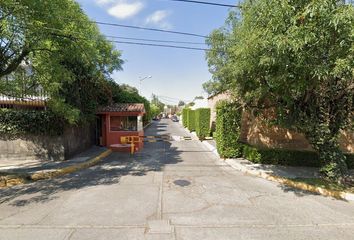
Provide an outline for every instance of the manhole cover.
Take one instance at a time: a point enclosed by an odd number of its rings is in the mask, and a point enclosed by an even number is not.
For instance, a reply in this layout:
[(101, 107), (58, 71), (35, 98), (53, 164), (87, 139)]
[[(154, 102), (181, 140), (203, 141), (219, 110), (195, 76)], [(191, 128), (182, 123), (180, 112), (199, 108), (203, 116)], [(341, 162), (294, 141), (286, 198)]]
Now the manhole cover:
[(174, 184), (182, 187), (188, 186), (192, 183), (190, 181), (186, 180), (176, 180), (175, 179)]

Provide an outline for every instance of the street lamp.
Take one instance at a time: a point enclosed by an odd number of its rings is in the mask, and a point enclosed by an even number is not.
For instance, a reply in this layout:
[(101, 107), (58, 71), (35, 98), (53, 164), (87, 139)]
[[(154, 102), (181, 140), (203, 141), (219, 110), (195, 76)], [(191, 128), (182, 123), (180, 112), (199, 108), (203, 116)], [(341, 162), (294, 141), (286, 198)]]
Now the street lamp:
[(145, 77), (139, 77), (140, 85), (139, 93), (141, 94), (142, 81), (146, 79), (152, 78), (152, 76), (147, 76)]

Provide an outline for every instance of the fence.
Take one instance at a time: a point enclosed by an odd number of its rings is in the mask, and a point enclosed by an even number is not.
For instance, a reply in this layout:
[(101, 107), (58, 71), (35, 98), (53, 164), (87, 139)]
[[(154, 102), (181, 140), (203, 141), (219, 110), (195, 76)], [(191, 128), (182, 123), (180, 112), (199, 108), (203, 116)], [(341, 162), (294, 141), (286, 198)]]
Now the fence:
[(30, 95), (18, 95), (6, 94), (0, 93), (0, 108), (25, 108), (36, 109), (41, 110), (46, 109), (49, 98), (48, 94), (45, 91), (41, 90), (36, 90), (36, 92)]

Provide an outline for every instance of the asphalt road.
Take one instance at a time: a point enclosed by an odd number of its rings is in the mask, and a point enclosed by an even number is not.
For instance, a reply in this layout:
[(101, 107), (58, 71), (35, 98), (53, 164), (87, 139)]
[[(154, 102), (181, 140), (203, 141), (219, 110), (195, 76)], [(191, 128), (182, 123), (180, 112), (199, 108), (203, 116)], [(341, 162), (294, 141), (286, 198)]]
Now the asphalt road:
[[(347, 202), (294, 190), (263, 179), (247, 176), (234, 170), (219, 160), (199, 142), (194, 140), (151, 143), (146, 143), (144, 150), (132, 157), (126, 154), (114, 153), (107, 158), (99, 165), (76, 173), (51, 180), (42, 181), (31, 184), (0, 190), (0, 239), (70, 240), (129, 239), (169, 239), (180, 240), (191, 239), (195, 240), (264, 239), (354, 239), (354, 204)], [(168, 134), (176, 136), (185, 136), (189, 134), (177, 123), (173, 123), (169, 120), (163, 120), (152, 125), (147, 131), (147, 135)]]

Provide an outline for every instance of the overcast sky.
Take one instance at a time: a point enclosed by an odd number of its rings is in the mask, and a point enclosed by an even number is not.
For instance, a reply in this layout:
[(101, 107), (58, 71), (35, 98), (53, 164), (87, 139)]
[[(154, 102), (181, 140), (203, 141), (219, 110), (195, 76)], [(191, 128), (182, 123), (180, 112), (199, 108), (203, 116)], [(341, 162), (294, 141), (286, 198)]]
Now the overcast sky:
[[(205, 52), (179, 49), (129, 45), (116, 43), (116, 48), (122, 51), (122, 57), (125, 61), (122, 71), (116, 73), (112, 76), (117, 83), (126, 83), (140, 89), (139, 77), (152, 76), (152, 78), (142, 81), (142, 95), (149, 99), (153, 93), (159, 96), (167, 103), (176, 103), (180, 100), (189, 100), (204, 93), (201, 84), (211, 78), (205, 59)], [(78, 0), (86, 14), (92, 19), (98, 21), (140, 26), (176, 31), (187, 32), (203, 35), (207, 35), (214, 29), (222, 26), (228, 14), (229, 8), (222, 7), (176, 2), (165, 0)], [(195, 42), (200, 43), (206, 42), (203, 38), (123, 28), (99, 25), (103, 34), (123, 37)], [(193, 47), (205, 48), (205, 45), (171, 44)], [(236, 2), (232, 0), (215, 1), (213, 2), (232, 4)], [(121, 39), (120, 41), (134, 41)]]

